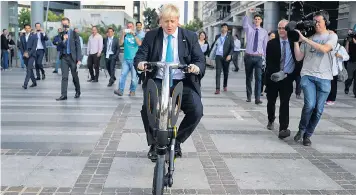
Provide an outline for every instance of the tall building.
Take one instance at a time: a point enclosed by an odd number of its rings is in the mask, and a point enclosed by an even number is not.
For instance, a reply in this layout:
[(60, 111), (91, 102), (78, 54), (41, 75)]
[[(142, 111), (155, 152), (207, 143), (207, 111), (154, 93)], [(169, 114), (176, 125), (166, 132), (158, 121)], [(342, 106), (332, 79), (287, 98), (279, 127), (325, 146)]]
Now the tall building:
[[(49, 1), (49, 10), (57, 14), (61, 14), (64, 13), (64, 9), (80, 9), (81, 7), (81, 2), (79, 1)], [(31, 8), (31, 1), (18, 1), (18, 5), (19, 9), (22, 8)], [(44, 10), (47, 10), (48, 1), (41, 1), (42, 4), (43, 2), (43, 6)]]

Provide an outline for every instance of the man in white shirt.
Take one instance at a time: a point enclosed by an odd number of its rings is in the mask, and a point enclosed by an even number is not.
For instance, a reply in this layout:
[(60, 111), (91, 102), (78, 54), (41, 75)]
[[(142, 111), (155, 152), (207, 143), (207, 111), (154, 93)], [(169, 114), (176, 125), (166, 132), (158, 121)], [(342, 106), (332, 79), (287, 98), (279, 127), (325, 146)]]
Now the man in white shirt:
[(40, 23), (36, 23), (35, 25), (37, 38), (36, 58), (35, 62), (36, 74), (37, 77), (36, 80), (41, 80), (40, 72), (41, 70), (42, 76), (42, 80), (46, 79), (45, 78), (45, 72), (43, 68), (43, 64), (42, 63), (44, 55), (46, 55), (46, 46), (45, 41), (49, 40), (47, 36), (41, 27), (41, 25)]
[(241, 41), (238, 39), (238, 35), (236, 34), (234, 37), (234, 48), (233, 59), (233, 63), (235, 67), (235, 70), (233, 71), (238, 72), (239, 70), (238, 63), (238, 59), (240, 52), (241, 45)]
[[(93, 26), (92, 29), (92, 35), (89, 37), (87, 53), (88, 57), (87, 65), (90, 73), (91, 78), (87, 81), (90, 82), (98, 82), (99, 74), (100, 59), (103, 48), (103, 38), (98, 32), (98, 30), (96, 26)], [(94, 73), (93, 68), (95, 71), (95, 76)]]

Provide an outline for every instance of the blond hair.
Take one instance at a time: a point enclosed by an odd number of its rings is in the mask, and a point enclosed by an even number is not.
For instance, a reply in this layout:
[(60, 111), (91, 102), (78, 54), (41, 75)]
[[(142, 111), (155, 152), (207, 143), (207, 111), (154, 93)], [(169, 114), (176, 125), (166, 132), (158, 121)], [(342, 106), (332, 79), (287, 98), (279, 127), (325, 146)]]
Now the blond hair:
[(164, 17), (178, 17), (178, 18), (180, 17), (180, 13), (179, 9), (176, 5), (170, 4), (165, 4), (160, 11), (159, 19), (160, 17), (160, 19)]

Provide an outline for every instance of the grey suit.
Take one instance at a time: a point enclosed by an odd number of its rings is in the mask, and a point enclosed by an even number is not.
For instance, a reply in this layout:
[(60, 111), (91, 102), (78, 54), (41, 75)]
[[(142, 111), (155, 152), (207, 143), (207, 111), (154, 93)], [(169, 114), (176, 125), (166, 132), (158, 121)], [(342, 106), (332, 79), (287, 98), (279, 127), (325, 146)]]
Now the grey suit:
[[(119, 47), (119, 43), (118, 39), (114, 37), (110, 45), (108, 45), (108, 38), (105, 38), (103, 41), (103, 46), (104, 44), (103, 50), (104, 58), (105, 56), (106, 67), (110, 76), (109, 84), (110, 83), (114, 83), (116, 79), (115, 74), (115, 69), (116, 61), (118, 60), (119, 56), (119, 52), (120, 48)], [(109, 58), (106, 58), (106, 55), (108, 47), (112, 49), (110, 50), (114, 53), (109, 55)]]
[[(68, 80), (69, 70), (70, 69), (72, 75), (76, 93), (80, 93), (80, 86), (77, 67), (76, 65), (79, 60), (80, 62), (82, 58), (80, 40), (78, 34), (73, 31), (74, 30), (70, 30), (67, 32), (63, 33), (59, 42), (58, 43), (58, 48), (60, 51), (62, 77), (61, 88), (61, 95), (65, 97), (67, 97)], [(67, 33), (69, 35), (69, 39), (65, 41), (63, 39), (63, 35)], [(68, 54), (67, 48), (68, 40), (69, 42), (69, 46), (70, 50)]]

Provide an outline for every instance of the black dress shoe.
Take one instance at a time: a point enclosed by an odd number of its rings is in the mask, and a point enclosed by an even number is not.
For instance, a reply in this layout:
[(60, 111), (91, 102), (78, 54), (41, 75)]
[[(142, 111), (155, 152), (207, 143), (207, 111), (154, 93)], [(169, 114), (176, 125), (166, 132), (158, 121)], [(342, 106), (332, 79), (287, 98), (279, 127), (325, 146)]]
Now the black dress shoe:
[(109, 82), (107, 86), (110, 87), (112, 86), (114, 82)]
[(180, 143), (176, 143), (175, 148), (175, 157), (177, 158), (178, 157), (182, 157), (182, 153), (180, 145)]
[(37, 77), (36, 80), (41, 80), (41, 78), (39, 77)]
[(306, 146), (310, 146), (312, 144), (310, 138), (311, 137), (304, 136), (303, 139), (303, 145)]
[(260, 100), (255, 100), (255, 104), (258, 105), (262, 104), (262, 101)]
[(300, 129), (294, 137), (294, 141), (297, 142), (299, 142), (301, 140), (302, 136), (302, 132)]
[(94, 80), (91, 81), (93, 82), (98, 82), (98, 79), (94, 79)]
[(289, 129), (285, 130), (283, 130), (279, 131), (278, 139), (279, 137), (279, 139), (283, 139), (289, 137), (291, 133)]
[(88, 80), (87, 81), (87, 82), (91, 82), (95, 79), (90, 79)]
[(24, 89), (28, 89), (26, 88), (28, 87), (23, 85), (22, 88)]
[(45, 74), (42, 75), (42, 80), (45, 80)]
[(153, 162), (155, 162), (157, 159), (157, 155), (155, 145), (151, 145), (150, 148), (150, 149), (147, 155), (148, 159), (149, 159)]
[(79, 98), (81, 94), (81, 92), (76, 92), (76, 93), (74, 97), (75, 98)]
[(38, 85), (36, 83), (32, 83), (34, 84), (30, 85), (30, 87), (36, 87)]
[(58, 101), (67, 100), (67, 96), (62, 96), (56, 99)]

